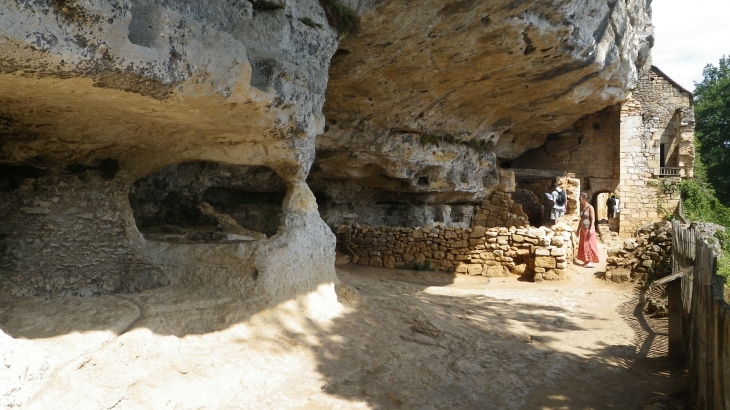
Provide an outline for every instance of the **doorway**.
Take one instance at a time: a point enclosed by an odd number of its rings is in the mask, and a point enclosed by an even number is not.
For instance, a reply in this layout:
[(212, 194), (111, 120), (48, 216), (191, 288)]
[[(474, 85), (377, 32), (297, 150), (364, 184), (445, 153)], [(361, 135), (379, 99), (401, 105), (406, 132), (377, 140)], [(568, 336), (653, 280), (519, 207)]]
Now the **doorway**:
[(611, 218), (608, 212), (608, 207), (607, 202), (613, 192), (602, 191), (593, 195), (592, 201), (591, 202), (596, 213), (596, 224), (603, 224), (607, 225), (610, 231), (617, 232), (619, 231), (620, 222), (620, 218)]

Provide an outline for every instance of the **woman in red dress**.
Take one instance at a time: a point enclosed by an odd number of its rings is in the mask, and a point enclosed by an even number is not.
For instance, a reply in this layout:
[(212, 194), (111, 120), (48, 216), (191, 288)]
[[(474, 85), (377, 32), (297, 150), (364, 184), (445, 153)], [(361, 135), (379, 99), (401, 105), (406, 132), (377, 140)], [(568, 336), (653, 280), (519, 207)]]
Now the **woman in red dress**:
[(593, 263), (598, 263), (599, 261), (595, 225), (595, 211), (588, 201), (588, 196), (585, 192), (580, 194), (580, 220), (578, 228), (576, 232), (579, 238), (578, 250), (576, 259), (583, 262), (585, 268), (590, 268), (594, 267)]

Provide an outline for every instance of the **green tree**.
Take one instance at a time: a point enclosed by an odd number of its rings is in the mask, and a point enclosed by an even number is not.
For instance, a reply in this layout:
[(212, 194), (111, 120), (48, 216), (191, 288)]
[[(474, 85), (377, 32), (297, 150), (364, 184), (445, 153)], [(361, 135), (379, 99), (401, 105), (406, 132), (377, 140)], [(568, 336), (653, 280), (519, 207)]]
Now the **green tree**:
[(730, 205), (730, 57), (722, 56), (717, 67), (711, 64), (707, 65), (703, 71), (703, 81), (696, 84), (695, 92), (696, 142), (705, 168), (707, 180), (714, 188), (718, 199), (725, 205)]

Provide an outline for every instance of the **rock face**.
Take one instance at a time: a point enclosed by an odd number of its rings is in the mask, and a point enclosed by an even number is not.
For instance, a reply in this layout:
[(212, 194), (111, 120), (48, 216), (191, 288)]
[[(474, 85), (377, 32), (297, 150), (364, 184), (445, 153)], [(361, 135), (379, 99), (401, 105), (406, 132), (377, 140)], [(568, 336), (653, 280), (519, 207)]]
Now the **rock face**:
[(169, 0), (20, 0), (0, 4), (0, 190), (0, 290), (17, 295), (89, 295), (137, 290), (178, 283), (218, 283), (244, 295), (257, 289), (274, 294), (298, 291), (334, 279), (334, 237), (318, 213), (318, 206), (328, 224), (359, 221), (396, 226), (468, 224), (477, 204), (497, 190), (513, 191), (497, 165), (543, 143), (546, 135), (567, 128), (578, 118), (624, 99), (636, 79), (636, 66), (645, 63), (652, 40), (647, 0), (522, 2), (461, 0), (448, 2), (344, 1), (363, 15), (360, 33), (339, 40), (318, 0), (227, 1)]
[[(218, 283), (243, 294), (255, 289), (271, 294), (307, 289), (315, 284), (334, 280), (334, 236), (317, 214), (315, 199), (305, 181), (315, 155), (315, 136), (323, 130), (322, 109), (330, 59), (337, 46), (336, 32), (328, 26), (323, 9), (317, 0), (260, 2), (236, 1), (111, 1), (61, 0), (3, 2), (0, 6), (0, 156), (0, 290), (18, 295), (95, 294), (137, 290), (175, 283)], [(209, 243), (184, 243), (145, 238), (134, 218), (144, 209), (131, 209), (129, 193), (136, 181), (146, 181), (152, 173), (193, 161), (209, 163), (206, 188), (271, 194), (271, 186), (251, 178), (247, 187), (219, 185), (248, 170), (261, 169), (278, 178), (279, 211), (276, 234), (258, 242), (222, 240)], [(172, 205), (186, 199), (194, 211), (204, 198), (184, 194), (195, 192), (179, 175), (156, 179), (154, 198)], [(197, 216), (183, 213), (189, 226)]]
[[(566, 130), (582, 117), (624, 100), (637, 80), (637, 67), (645, 65), (653, 39), (648, 1), (499, 1), (480, 2), (469, 0), (419, 2), (418, 7), (405, 0), (381, 1), (363, 15), (361, 33), (344, 39), (332, 60), (325, 112), (328, 130), (317, 141), (318, 156), (311, 179), (343, 181), (361, 187), (380, 186), (384, 191), (418, 197), (422, 203), (433, 204), (472, 201), (492, 192), (497, 159), (504, 161), (518, 157), (524, 151), (542, 145), (549, 134)], [(331, 189), (332, 202), (341, 201), (337, 190)], [(363, 195), (363, 201), (376, 202), (371, 196)]]

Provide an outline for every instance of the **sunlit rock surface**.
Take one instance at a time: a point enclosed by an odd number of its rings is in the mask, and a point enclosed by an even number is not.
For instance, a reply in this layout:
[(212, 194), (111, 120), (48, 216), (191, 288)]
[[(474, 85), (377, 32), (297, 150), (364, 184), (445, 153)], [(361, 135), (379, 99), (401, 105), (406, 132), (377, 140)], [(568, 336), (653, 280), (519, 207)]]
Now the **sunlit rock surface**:
[[(278, 293), (333, 280), (334, 237), (317, 214), (314, 196), (304, 182), (315, 155), (315, 137), (324, 127), (322, 109), (330, 59), (337, 46), (336, 32), (327, 25), (323, 9), (316, 0), (274, 2), (278, 7), (258, 8), (246, 1), (142, 1), (67, 0), (61, 1), (17, 1), (0, 3), (0, 190), (0, 290), (18, 295), (86, 295), (143, 289), (182, 282), (221, 283), (245, 295), (257, 286), (265, 292)], [(201, 181), (205, 187), (280, 194), (281, 216), (276, 234), (260, 241), (209, 241), (205, 243), (174, 243), (147, 239), (139, 231), (129, 199), (132, 184), (168, 166), (195, 161), (234, 167), (261, 167), (282, 181), (275, 189), (265, 183), (226, 187), (215, 184), (231, 174)], [(195, 198), (172, 177), (157, 183), (158, 197), (172, 209), (164, 221), (188, 230), (201, 220)]]

